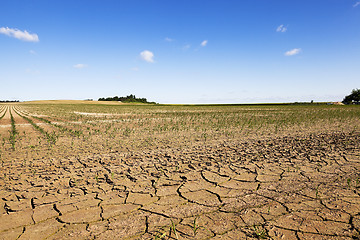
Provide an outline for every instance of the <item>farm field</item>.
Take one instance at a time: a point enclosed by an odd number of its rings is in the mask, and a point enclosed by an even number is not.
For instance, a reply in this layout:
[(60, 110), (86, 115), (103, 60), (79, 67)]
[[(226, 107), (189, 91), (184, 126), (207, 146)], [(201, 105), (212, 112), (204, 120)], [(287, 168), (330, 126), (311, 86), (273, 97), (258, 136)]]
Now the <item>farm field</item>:
[(9, 104), (0, 104), (0, 239), (359, 239), (360, 230), (360, 106), (300, 105), (146, 105), (106, 104), (50, 101)]

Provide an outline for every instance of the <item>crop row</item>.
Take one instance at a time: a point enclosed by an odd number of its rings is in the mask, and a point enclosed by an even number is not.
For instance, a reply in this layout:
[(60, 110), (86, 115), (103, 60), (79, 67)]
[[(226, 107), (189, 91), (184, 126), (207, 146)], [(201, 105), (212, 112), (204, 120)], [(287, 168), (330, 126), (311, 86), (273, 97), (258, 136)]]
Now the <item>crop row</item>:
[(4, 118), (5, 115), (9, 108), (9, 107), (2, 106), (0, 110), (0, 121), (3, 117)]
[(9, 139), (11, 146), (12, 149), (15, 150), (16, 136), (18, 133), (17, 129), (16, 131), (15, 121), (12, 113), (12, 109), (8, 110), (10, 111), (11, 125), (10, 137)]
[(359, 125), (360, 111), (359, 107), (337, 106), (256, 106), (252, 107), (246, 106), (141, 106), (73, 105), (20, 105), (21, 113), (29, 118), (40, 121), (57, 128), (62, 132), (68, 132), (67, 141), (72, 147), (97, 149), (101, 152), (104, 148), (119, 149), (152, 147), (171, 145), (195, 145), (201, 143), (262, 136), (269, 137), (276, 135), (300, 134), (308, 132), (325, 131), (356, 131)]
[(16, 113), (30, 123), (34, 128), (40, 132), (45, 135), (45, 136), (49, 142), (49, 143), (54, 144), (55, 144), (57, 139), (56, 135), (52, 133), (52, 134), (47, 132), (42, 128), (38, 125), (36, 124), (29, 118), (24, 115), (22, 115), (18, 112), (16, 112)]

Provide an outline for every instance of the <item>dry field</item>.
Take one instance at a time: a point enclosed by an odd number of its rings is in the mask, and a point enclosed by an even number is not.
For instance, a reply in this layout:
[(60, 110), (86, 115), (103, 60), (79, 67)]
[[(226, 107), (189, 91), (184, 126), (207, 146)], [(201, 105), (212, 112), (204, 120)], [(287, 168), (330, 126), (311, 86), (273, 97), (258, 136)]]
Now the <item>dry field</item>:
[(280, 105), (258, 106), (180, 106), (103, 104), (85, 103), (72, 104), (68, 102), (37, 102), (0, 105), (0, 239), (360, 239), (360, 106), (290, 106)]

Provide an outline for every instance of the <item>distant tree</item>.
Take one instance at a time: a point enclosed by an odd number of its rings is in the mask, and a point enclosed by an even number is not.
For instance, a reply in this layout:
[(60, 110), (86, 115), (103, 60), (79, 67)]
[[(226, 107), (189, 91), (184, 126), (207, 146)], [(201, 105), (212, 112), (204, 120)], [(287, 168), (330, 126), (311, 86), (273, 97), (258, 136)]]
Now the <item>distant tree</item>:
[(356, 104), (360, 104), (360, 89), (353, 89), (351, 94), (347, 96), (346, 95), (342, 102), (345, 104), (352, 104), (352, 103)]
[(0, 100), (0, 102), (4, 103), (8, 103), (19, 102), (19, 100)]
[(129, 95), (125, 97), (117, 97), (119, 96), (104, 98), (99, 98), (98, 101), (120, 101), (126, 103), (144, 103), (157, 104), (154, 102), (148, 102), (146, 98), (136, 98), (136, 96), (132, 94)]

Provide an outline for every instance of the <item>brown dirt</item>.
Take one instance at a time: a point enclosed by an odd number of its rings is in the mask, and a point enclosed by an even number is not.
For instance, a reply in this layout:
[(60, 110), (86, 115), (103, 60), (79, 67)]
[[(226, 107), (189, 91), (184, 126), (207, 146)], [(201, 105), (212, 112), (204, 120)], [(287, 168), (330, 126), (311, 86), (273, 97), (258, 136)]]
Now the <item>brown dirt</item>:
[[(183, 148), (161, 148), (126, 152), (114, 151), (99, 153), (87, 149), (78, 154), (45, 155), (34, 147), (16, 154), (2, 154), (0, 184), (0, 239), (157, 239), (251, 239), (358, 239), (360, 230), (360, 132), (332, 132), (289, 136), (275, 136), (264, 139), (242, 139), (230, 141), (220, 141), (209, 144)], [(27, 133), (22, 138), (37, 139), (43, 135), (28, 126), (24, 127), (20, 130)], [(16, 123), (22, 123), (21, 117), (16, 114)], [(6, 122), (7, 117), (0, 122)], [(46, 130), (54, 128), (47, 126)]]

